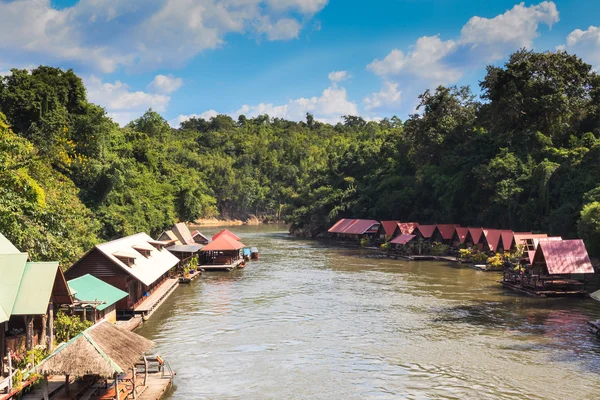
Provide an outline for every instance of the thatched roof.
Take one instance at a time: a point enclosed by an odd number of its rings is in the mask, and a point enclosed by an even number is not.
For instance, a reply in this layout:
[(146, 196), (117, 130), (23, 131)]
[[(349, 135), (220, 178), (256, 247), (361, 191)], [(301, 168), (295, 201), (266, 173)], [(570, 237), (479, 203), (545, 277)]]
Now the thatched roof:
[(153, 342), (134, 333), (116, 326), (106, 321), (102, 321), (83, 332), (55, 351), (37, 367), (37, 372), (41, 374), (78, 376), (91, 375), (97, 375), (107, 378), (112, 377), (115, 373), (120, 374), (128, 370), (153, 346)]

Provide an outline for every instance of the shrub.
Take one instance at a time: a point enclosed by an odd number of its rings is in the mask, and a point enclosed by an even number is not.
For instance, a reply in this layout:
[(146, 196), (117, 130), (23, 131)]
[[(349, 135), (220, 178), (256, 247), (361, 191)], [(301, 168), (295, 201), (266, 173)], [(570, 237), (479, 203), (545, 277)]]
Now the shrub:
[(498, 253), (497, 252), (494, 256), (487, 258), (487, 259), (486, 263), (492, 267), (497, 268), (499, 268), (503, 266), (503, 264), (504, 260), (502, 255)]
[(366, 237), (360, 239), (360, 246), (363, 247), (368, 246), (370, 243), (370, 239)]
[(70, 316), (60, 311), (56, 316), (54, 323), (55, 336), (58, 343), (65, 342), (69, 340), (73, 337), (82, 332), (86, 329), (93, 325), (90, 321), (82, 321), (78, 316), (74, 315)]
[(466, 259), (471, 258), (472, 254), (471, 250), (467, 249), (459, 249), (459, 255), (460, 259)]
[(384, 250), (388, 250), (392, 247), (391, 246), (390, 242), (386, 242), (386, 243), (381, 244), (380, 248)]
[(472, 258), (473, 262), (479, 263), (486, 262), (488, 257), (484, 252), (481, 252), (477, 251), (472, 254)]
[(434, 242), (431, 249), (433, 255), (439, 256), (447, 254), (449, 250), (449, 246), (438, 242)]

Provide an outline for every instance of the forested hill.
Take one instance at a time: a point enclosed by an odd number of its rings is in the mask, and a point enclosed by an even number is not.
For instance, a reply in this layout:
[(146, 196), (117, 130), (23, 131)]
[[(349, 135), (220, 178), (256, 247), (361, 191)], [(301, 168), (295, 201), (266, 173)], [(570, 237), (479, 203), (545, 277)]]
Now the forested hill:
[(192, 119), (173, 130), (161, 116), (151, 111), (122, 129), (110, 120), (103, 109), (88, 102), (83, 81), (72, 72), (44, 66), (31, 71), (15, 70), (0, 80), (0, 231), (22, 249), (30, 251), (34, 260), (60, 259), (65, 267), (96, 242), (142, 231), (155, 235), (176, 220), (190, 221), (201, 217), (220, 216), (243, 218), (251, 214), (290, 221), (295, 232), (314, 236), (336, 219), (343, 216), (459, 223), (465, 225), (544, 231), (565, 237), (584, 236), (592, 253), (600, 251), (600, 78), (577, 57), (563, 53), (538, 53), (518, 51), (503, 68), (489, 67), (481, 82), (481, 98), (477, 99), (468, 88), (441, 87), (420, 97), (419, 113), (403, 122), (395, 118), (370, 123), (351, 115), (335, 126), (318, 122), (308, 115), (306, 121), (294, 122), (262, 116), (250, 119), (220, 115), (210, 120)]

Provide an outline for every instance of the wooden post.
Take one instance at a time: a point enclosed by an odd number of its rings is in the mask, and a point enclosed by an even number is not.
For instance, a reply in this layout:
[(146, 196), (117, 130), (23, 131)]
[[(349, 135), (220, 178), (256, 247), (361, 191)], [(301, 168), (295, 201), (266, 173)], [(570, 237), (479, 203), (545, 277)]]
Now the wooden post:
[(8, 385), (9, 393), (12, 392), (12, 377), (13, 373), (12, 368), (12, 359), (10, 350), (7, 350), (8, 362), (8, 368), (9, 376), (8, 374), (9, 380)]
[(136, 399), (137, 395), (136, 394), (136, 370), (135, 363), (132, 369), (132, 381), (133, 395), (133, 399)]
[(70, 377), (69, 375), (65, 375), (65, 392), (68, 392), (69, 391), (70, 381)]
[(0, 377), (1, 379), (4, 369), (4, 355), (6, 354), (5, 345), (5, 330), (6, 324), (1, 322), (0, 327)]
[(54, 322), (54, 311), (52, 299), (51, 299), (49, 303), (48, 312), (48, 336), (47, 340), (48, 340), (47, 348), (49, 352), (53, 352), (54, 332), (53, 326)]
[(48, 320), (47, 312), (46, 314), (42, 316), (42, 330), (40, 338), (38, 344), (40, 344), (40, 345), (45, 343), (47, 346), (47, 318)]
[(48, 375), (46, 374), (44, 374), (43, 383), (43, 394), (44, 400), (49, 400), (49, 394), (48, 379)]
[(87, 307), (84, 306), (83, 308), (82, 321), (83, 322), (85, 322), (87, 318)]
[(115, 378), (115, 386), (116, 400), (120, 400), (120, 392), (118, 383), (119, 383), (118, 375), (116, 372), (114, 376)]
[(145, 387), (147, 383), (148, 371), (148, 362), (146, 357), (144, 354), (144, 357), (143, 357), (145, 369), (144, 370), (144, 379), (143, 384)]
[(29, 315), (23, 317), (24, 319), (26, 331), (26, 350), (28, 351), (32, 350), (33, 346), (33, 317)]

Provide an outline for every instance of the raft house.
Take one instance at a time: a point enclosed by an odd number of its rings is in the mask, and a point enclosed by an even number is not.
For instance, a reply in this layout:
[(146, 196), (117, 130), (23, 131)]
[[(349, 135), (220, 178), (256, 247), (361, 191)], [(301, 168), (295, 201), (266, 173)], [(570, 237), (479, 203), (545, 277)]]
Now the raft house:
[(212, 237), (212, 242), (202, 248), (200, 252), (200, 268), (206, 271), (215, 271), (222, 270), (229, 271), (236, 268), (244, 268), (245, 262), (242, 250), (246, 247), (239, 239), (236, 235), (227, 230), (223, 230)]
[(362, 219), (347, 219), (341, 219), (328, 230), (329, 234), (338, 239), (359, 241), (364, 238), (375, 239), (379, 230), (380, 225), (379, 221)]
[(129, 295), (116, 303), (117, 319), (130, 318), (136, 316), (147, 318), (178, 285), (178, 277), (170, 277), (170, 270), (177, 266), (180, 260), (165, 248), (165, 242), (153, 240), (147, 233), (140, 233), (97, 245), (77, 261), (65, 272), (65, 276), (70, 280), (89, 274), (127, 293)]
[(66, 308), (66, 312), (79, 315), (82, 320), (87, 320), (95, 323), (103, 319), (115, 324), (117, 320), (116, 307), (118, 302), (128, 296), (128, 293), (117, 288), (89, 274), (67, 281), (70, 290), (73, 297), (73, 304)]
[(543, 239), (539, 241), (530, 263), (521, 264), (515, 267), (507, 264), (504, 269), (503, 278), (501, 282), (505, 287), (533, 296), (543, 297), (554, 296), (581, 296), (587, 294), (585, 286), (586, 282), (586, 276), (595, 272), (582, 239), (571, 240)]
[[(166, 249), (179, 259), (178, 265), (179, 273), (183, 275), (184, 268), (194, 256), (198, 255), (203, 246), (195, 241), (194, 237), (185, 223), (178, 223), (173, 226), (171, 230), (163, 232), (156, 241), (166, 240), (167, 244)], [(195, 278), (201, 274), (201, 270), (199, 268), (198, 271), (194, 271), (192, 278), (188, 277), (184, 281)], [(176, 240), (171, 239), (175, 236)]]

